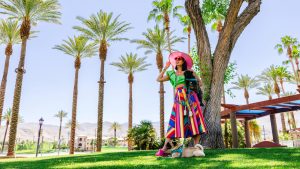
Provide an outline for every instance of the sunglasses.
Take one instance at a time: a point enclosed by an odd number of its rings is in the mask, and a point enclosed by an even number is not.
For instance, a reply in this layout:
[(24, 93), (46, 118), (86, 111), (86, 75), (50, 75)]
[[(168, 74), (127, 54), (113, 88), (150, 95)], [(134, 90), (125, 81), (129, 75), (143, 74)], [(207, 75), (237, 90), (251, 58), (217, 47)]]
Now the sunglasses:
[(179, 57), (175, 58), (176, 61), (179, 60), (177, 61), (182, 60), (184, 59), (182, 57)]

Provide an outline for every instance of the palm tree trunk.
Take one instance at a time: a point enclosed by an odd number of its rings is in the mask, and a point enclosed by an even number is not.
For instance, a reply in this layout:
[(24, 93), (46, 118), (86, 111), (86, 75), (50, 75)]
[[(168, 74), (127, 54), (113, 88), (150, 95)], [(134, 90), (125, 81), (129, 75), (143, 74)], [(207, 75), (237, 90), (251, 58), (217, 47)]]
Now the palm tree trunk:
[[(284, 113), (280, 113), (281, 121), (282, 125), (282, 129), (283, 133), (286, 133), (287, 131), (285, 122), (285, 118)], [(277, 94), (278, 98), (280, 98), (280, 94), (278, 92)]]
[(291, 63), (294, 74), (296, 78), (295, 80), (296, 80), (297, 85), (299, 85), (299, 77), (297, 72), (296, 71), (294, 63), (291, 56), (289, 56), (290, 63)]
[(165, 29), (167, 34), (168, 48), (169, 53), (171, 54), (172, 50), (171, 48), (170, 35), (170, 25), (169, 27), (170, 23), (169, 15), (166, 13), (164, 13), (164, 19)]
[(62, 117), (60, 117), (60, 125), (59, 130), (58, 143), (58, 154), (59, 156), (60, 148), (61, 140), (61, 136), (62, 122)]
[(296, 71), (297, 73), (299, 69), (300, 71), (299, 66), (299, 62), (298, 58), (295, 58), (296, 68), (297, 66), (297, 71)]
[(71, 130), (70, 143), (69, 147), (70, 145), (70, 150), (69, 154), (74, 154), (75, 135), (76, 127), (76, 122), (77, 106), (78, 89), (78, 82), (79, 68), (76, 68), (75, 71), (75, 79), (74, 83), (73, 96), (72, 111), (72, 115)]
[[(164, 95), (165, 91), (164, 90), (164, 86), (163, 82), (160, 82), (160, 88), (159, 92), (160, 102), (160, 137), (161, 139), (164, 138), (164, 130), (165, 132), (164, 127)], [(158, 51), (156, 55), (156, 61), (159, 72), (161, 72), (163, 67), (163, 56), (161, 52), (162, 51)]]
[(191, 44), (190, 46), (191, 36), (191, 27), (188, 27), (188, 54), (190, 54), (190, 48)]
[(164, 116), (164, 95), (165, 91), (164, 90), (164, 86), (163, 82), (160, 82), (160, 92), (159, 90), (160, 96), (160, 137), (161, 139), (164, 138), (165, 127), (164, 126), (164, 119), (165, 121)]
[(6, 55), (5, 64), (4, 68), (3, 75), (1, 83), (0, 92), (0, 125), (1, 127), (1, 122), (3, 110), (4, 101), (5, 97), (6, 86), (7, 82), (8, 68), (9, 70), (10, 57), (12, 53), (12, 45), (10, 44), (8, 44), (6, 48), (6, 53), (5, 51)]
[(5, 131), (2, 145), (2, 149), (1, 151), (3, 154), (5, 144), (6, 138), (7, 133), (9, 124), (9, 120), (8, 119), (6, 123), (6, 127)]
[(249, 103), (249, 93), (247, 89), (244, 89), (244, 95), (246, 102), (247, 106)]
[(8, 157), (13, 157), (15, 153), (14, 151), (16, 138), (17, 131), (17, 127), (19, 115), (19, 111), (21, 96), (22, 86), (23, 80), (23, 76), (25, 72), (24, 66), (25, 62), (26, 48), (28, 36), (22, 38), (21, 52), (19, 64), (17, 70), (16, 68), (17, 75), (14, 92), (13, 104), (12, 113), (11, 123), (9, 133), (8, 153), (7, 154)]
[[(129, 118), (128, 123), (128, 130), (131, 130), (132, 128), (132, 109), (133, 105), (132, 96), (132, 83), (134, 82), (129, 82), (129, 115), (128, 120)], [(128, 151), (132, 150), (132, 144), (131, 140), (128, 140)]]
[[(294, 117), (294, 113), (292, 112), (287, 112), (289, 113), (288, 117), (288, 121), (289, 125), (291, 128), (291, 129), (296, 128), (296, 122)], [(285, 94), (285, 90), (283, 84), (283, 80), (280, 80), (280, 84), (283, 92), (283, 94)], [(297, 66), (298, 68), (298, 65)]]
[(99, 152), (101, 152), (102, 144), (102, 139), (103, 121), (103, 111), (104, 93), (104, 82), (105, 84), (104, 77), (104, 64), (105, 60), (103, 59), (101, 59), (100, 77), (99, 85), (99, 89), (98, 94), (99, 92), (98, 103), (98, 115), (97, 138), (97, 147), (96, 151)]

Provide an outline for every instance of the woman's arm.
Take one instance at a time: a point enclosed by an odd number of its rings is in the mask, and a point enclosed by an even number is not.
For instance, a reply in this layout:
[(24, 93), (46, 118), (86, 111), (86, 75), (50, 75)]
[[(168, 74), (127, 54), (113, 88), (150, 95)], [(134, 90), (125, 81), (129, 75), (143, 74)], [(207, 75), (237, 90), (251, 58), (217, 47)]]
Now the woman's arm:
[(160, 82), (168, 81), (169, 79), (169, 77), (168, 76), (164, 76), (164, 75), (166, 71), (170, 65), (170, 62), (168, 61), (163, 69), (157, 78), (157, 81)]

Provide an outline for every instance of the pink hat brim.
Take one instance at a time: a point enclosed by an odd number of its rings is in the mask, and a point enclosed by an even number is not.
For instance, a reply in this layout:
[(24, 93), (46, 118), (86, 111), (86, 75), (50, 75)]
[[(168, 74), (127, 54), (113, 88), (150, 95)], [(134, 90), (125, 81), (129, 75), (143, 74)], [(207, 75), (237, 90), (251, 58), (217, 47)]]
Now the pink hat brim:
[(174, 52), (169, 55), (169, 60), (171, 64), (173, 67), (174, 68), (176, 67), (176, 63), (175, 58), (180, 57), (184, 58), (184, 61), (185, 59), (187, 65), (187, 69), (191, 69), (193, 65), (193, 61), (191, 57), (187, 54), (182, 52)]

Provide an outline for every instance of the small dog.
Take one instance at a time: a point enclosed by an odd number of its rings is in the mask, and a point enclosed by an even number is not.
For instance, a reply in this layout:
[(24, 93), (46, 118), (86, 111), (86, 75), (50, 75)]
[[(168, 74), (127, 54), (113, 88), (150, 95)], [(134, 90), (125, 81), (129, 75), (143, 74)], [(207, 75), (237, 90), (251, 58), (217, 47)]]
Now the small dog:
[(199, 144), (197, 144), (193, 147), (191, 147), (183, 148), (183, 145), (182, 145), (175, 149), (173, 149), (171, 153), (172, 157), (173, 158), (177, 158), (182, 157), (186, 158), (193, 157), (193, 156), (198, 157), (205, 156), (203, 147)]

